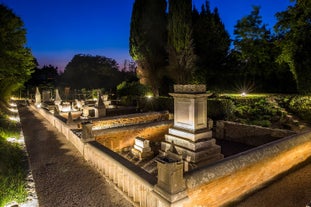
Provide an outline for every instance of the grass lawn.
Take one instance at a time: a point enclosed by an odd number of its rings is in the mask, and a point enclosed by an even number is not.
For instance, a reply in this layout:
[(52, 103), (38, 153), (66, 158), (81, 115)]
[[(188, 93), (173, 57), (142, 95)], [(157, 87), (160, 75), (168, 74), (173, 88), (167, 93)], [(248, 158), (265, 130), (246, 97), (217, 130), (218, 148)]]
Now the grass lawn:
[(6, 204), (14, 201), (20, 203), (26, 200), (27, 194), (26, 188), (27, 165), (27, 161), (24, 149), (19, 144), (8, 141), (13, 138), (20, 139), (20, 124), (17, 122), (10, 119), (11, 115), (16, 116), (16, 112), (12, 112), (9, 110), (10, 106), (0, 102), (0, 207), (6, 206)]

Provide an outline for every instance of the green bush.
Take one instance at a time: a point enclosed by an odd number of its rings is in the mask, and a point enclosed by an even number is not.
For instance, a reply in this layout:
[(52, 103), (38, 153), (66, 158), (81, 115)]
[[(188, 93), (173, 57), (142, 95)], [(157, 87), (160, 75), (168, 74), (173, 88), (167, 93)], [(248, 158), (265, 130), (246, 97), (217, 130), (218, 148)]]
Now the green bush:
[(224, 120), (232, 118), (235, 108), (233, 103), (232, 100), (228, 99), (214, 98), (212, 98), (207, 100), (207, 113), (208, 117), (214, 120)]
[(311, 96), (294, 96), (289, 100), (288, 105), (289, 110), (298, 116), (302, 119), (310, 123), (311, 123)]
[(172, 113), (174, 112), (174, 101), (172, 97), (165, 97), (159, 96), (161, 97), (153, 97), (149, 98), (145, 97), (140, 99), (139, 102), (139, 106), (142, 110), (143, 111), (162, 111), (167, 110)]

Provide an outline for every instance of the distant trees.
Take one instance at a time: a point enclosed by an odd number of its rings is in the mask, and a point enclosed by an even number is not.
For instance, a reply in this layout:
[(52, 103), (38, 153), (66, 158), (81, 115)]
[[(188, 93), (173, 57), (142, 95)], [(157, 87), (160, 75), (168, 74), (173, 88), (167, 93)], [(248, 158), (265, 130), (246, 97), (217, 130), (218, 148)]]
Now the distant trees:
[(137, 64), (137, 73), (142, 83), (151, 87), (154, 95), (159, 95), (159, 89), (167, 63), (166, 42), (167, 35), (166, 26), (166, 0), (136, 0), (134, 3), (132, 12), (130, 32), (130, 54)]
[(310, 39), (311, 31), (311, 1), (297, 0), (295, 5), (288, 8), (287, 11), (281, 12), (276, 14), (278, 21), (276, 25), (275, 24), (275, 29), (278, 35), (278, 45), (281, 51), (281, 53), (278, 58), (278, 62), (283, 62), (289, 65), (291, 71), (296, 81), (297, 86), (297, 90), (301, 93), (311, 93), (311, 56), (310, 58), (311, 50), (311, 37)]
[(29, 49), (25, 47), (26, 41), (26, 30), (22, 21), (19, 17), (14, 14), (12, 10), (8, 9), (5, 5), (0, 4), (0, 97), (4, 99), (8, 98), (14, 91), (23, 86), (24, 82), (25, 82), (29, 79), (33, 69), (35, 65), (34, 59)]
[(41, 68), (36, 67), (31, 75), (31, 77), (25, 84), (28, 88), (32, 88), (33, 89), (38, 86), (38, 87), (43, 88), (52, 88), (56, 87), (60, 78), (60, 76), (58, 73), (57, 67), (50, 65), (45, 65)]
[[(261, 8), (257, 6), (253, 6), (253, 9), (250, 14), (239, 20), (235, 26), (234, 35), (235, 33), (234, 46), (235, 57), (237, 58), (240, 76), (241, 77), (235, 80), (242, 82), (247, 86), (253, 84), (257, 91), (274, 92), (284, 91), (285, 92), (292, 92), (293, 90), (292, 86), (293, 82), (288, 73), (288, 68), (284, 65), (277, 64), (275, 60), (279, 54), (279, 51), (275, 44), (276, 42), (276, 38), (262, 21), (262, 18), (259, 14)], [(281, 83), (287, 80), (287, 84)]]
[(68, 63), (62, 75), (62, 84), (65, 86), (69, 86), (75, 89), (81, 89), (83, 88), (88, 89), (99, 88), (103, 88), (107, 90), (115, 89), (118, 84), (122, 82), (122, 78), (121, 73), (118, 69), (118, 65), (116, 61), (110, 58), (103, 56), (95, 56), (79, 54), (74, 56), (72, 60)]

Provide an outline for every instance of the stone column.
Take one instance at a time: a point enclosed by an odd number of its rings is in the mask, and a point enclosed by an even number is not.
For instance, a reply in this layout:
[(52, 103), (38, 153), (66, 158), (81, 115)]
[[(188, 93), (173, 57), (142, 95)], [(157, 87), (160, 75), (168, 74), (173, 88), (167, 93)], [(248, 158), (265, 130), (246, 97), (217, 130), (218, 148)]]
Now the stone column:
[(163, 157), (158, 157), (156, 161), (157, 161), (158, 175), (158, 180), (154, 190), (158, 195), (158, 199), (163, 203), (164, 203), (168, 206), (180, 206), (180, 204), (184, 202), (188, 199), (186, 189), (185, 181), (183, 177), (183, 161), (181, 160), (175, 159), (169, 156)]
[(81, 137), (83, 142), (87, 142), (94, 141), (95, 139), (95, 138), (92, 131), (93, 124), (90, 122), (84, 122), (80, 123), (82, 124), (82, 137)]

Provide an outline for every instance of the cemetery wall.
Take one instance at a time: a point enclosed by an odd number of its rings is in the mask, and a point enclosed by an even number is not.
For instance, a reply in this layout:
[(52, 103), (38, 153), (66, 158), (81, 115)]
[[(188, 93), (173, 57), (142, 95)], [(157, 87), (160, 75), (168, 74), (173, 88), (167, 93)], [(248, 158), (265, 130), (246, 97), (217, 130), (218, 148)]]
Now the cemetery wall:
[(239, 197), (251, 192), (285, 172), (311, 157), (311, 132), (308, 133), (290, 136), (276, 141), (250, 150), (225, 159), (212, 165), (190, 172), (185, 175), (188, 190), (189, 202), (183, 206), (200, 206), (208, 204), (208, 206), (220, 206), (228, 202), (232, 202)]
[(134, 206), (145, 207), (168, 207), (170, 206), (168, 201), (160, 195), (154, 191), (154, 187), (157, 181), (157, 178), (148, 173), (116, 153), (95, 141), (84, 143), (77, 135), (72, 132), (69, 125), (55, 117), (49, 112), (44, 109), (33, 106), (31, 107), (38, 112), (62, 133), (76, 147), (86, 160), (98, 170), (106, 179), (109, 183), (115, 186), (117, 190), (127, 198)]
[(226, 121), (217, 121), (214, 135), (215, 138), (220, 139), (242, 143), (249, 145), (255, 146), (259, 146), (276, 140), (285, 137), (295, 134), (295, 132), (288, 130), (279, 129), (275, 129), (251, 125), (242, 124), (234, 122)]
[(65, 135), (68, 140), (74, 144), (88, 162), (92, 165), (113, 185), (130, 201), (136, 206), (157, 207), (182, 206), (186, 207), (195, 206), (220, 206), (226, 204), (259, 188), (268, 182), (281, 175), (311, 157), (311, 132), (295, 135), (277, 140), (242, 153), (224, 159), (216, 163), (189, 172), (184, 175), (187, 188), (187, 197), (182, 204), (168, 201), (155, 189), (157, 179), (116, 153), (94, 141), (83, 143), (79, 137), (70, 130), (70, 126), (61, 121), (45, 110), (35, 108), (39, 113), (53, 124), (59, 131)]

